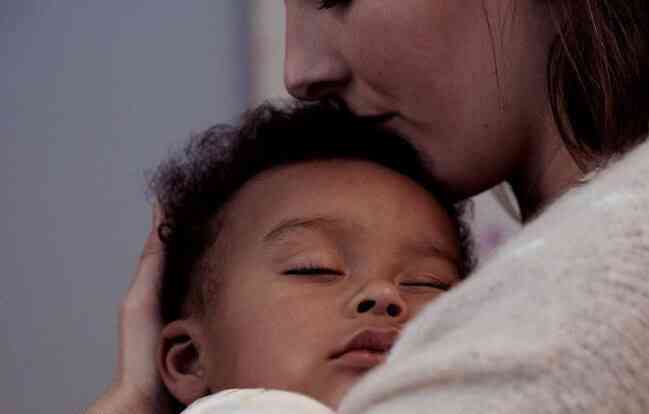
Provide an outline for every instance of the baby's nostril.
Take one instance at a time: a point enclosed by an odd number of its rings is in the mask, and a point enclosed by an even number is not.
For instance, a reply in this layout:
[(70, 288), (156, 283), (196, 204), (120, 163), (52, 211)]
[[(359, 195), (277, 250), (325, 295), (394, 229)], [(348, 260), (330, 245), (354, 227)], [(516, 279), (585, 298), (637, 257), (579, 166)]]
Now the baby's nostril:
[(368, 311), (375, 306), (376, 302), (377, 301), (371, 300), (364, 300), (358, 305), (357, 309), (358, 313), (363, 313)]
[(387, 314), (392, 317), (398, 317), (401, 312), (401, 308), (397, 305), (393, 304), (389, 304), (387, 308)]

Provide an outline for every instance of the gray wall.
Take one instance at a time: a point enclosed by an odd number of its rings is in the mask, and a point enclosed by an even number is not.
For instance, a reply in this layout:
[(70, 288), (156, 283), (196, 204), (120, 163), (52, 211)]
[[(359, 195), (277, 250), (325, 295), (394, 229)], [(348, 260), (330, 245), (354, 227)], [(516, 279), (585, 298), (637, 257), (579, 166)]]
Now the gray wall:
[(128, 284), (150, 221), (143, 174), (193, 130), (229, 119), (243, 109), (247, 97), (246, 2), (239, 0), (66, 0), (2, 0), (0, 7), (0, 154), (2, 166), (0, 212), (0, 408), (1, 413), (78, 413), (110, 380), (116, 355), (116, 307)]

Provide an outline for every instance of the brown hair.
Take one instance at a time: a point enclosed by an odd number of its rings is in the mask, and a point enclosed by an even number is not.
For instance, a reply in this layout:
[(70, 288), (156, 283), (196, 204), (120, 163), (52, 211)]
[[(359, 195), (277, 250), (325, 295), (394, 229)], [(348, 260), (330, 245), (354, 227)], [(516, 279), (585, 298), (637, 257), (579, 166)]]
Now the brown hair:
[(281, 105), (267, 103), (245, 113), (236, 125), (217, 125), (192, 137), (181, 151), (162, 163), (151, 178), (150, 189), (162, 208), (164, 220), (158, 229), (165, 253), (160, 295), (161, 319), (166, 323), (186, 316), (190, 311), (201, 310), (201, 275), (213, 269), (204, 261), (207, 251), (216, 240), (227, 204), (248, 181), (265, 171), (282, 166), (311, 161), (337, 159), (352, 159), (372, 162), (409, 178), (431, 194), (446, 211), (457, 232), (460, 257), (458, 268), (461, 278), (467, 277), (475, 265), (472, 240), (469, 228), (463, 217), (464, 204), (453, 204), (441, 190), (426, 168), (416, 149), (401, 137), (382, 130), (372, 123), (359, 119), (347, 110), (323, 103), (306, 103), (291, 102)]
[(649, 5), (647, 0), (548, 0), (548, 6), (557, 24), (558, 34), (552, 47), (548, 63), (548, 83), (550, 100), (556, 122), (566, 145), (581, 166), (586, 161), (604, 161), (611, 156), (622, 153), (645, 140), (649, 127)]

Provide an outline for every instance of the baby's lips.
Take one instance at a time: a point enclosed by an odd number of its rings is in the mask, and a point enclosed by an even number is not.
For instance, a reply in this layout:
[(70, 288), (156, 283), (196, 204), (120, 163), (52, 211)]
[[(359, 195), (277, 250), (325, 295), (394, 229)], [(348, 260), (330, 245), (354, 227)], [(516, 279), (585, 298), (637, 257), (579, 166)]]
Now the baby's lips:
[(220, 414), (224, 413), (233, 414), (284, 414), (288, 413), (295, 414), (333, 414), (333, 411), (321, 403), (307, 396), (291, 392), (267, 389), (230, 389), (199, 399), (180, 414)]
[(357, 333), (344, 343), (345, 344), (332, 354), (331, 358), (336, 359), (348, 352), (356, 350), (368, 350), (383, 353), (388, 353), (399, 335), (399, 331), (393, 327), (388, 329), (366, 329)]

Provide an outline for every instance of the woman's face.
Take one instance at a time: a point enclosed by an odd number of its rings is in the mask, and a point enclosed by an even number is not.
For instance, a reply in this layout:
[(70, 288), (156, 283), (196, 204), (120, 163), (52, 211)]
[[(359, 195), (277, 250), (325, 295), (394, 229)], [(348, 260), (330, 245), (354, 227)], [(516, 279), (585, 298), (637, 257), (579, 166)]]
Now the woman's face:
[(322, 2), (317, 0), (285, 0), (287, 17), (285, 79), (289, 92), (300, 99), (318, 99), (332, 97), (344, 100), (353, 111), (361, 115), (390, 114), (384, 125), (398, 132), (413, 142), (426, 157), (434, 174), (460, 198), (482, 191), (524, 169), (526, 158), (536, 150), (535, 144), (550, 119), (545, 91), (547, 54), (554, 34), (553, 25), (544, 2), (529, 0), (363, 0), (331, 1), (332, 8), (319, 8)]

